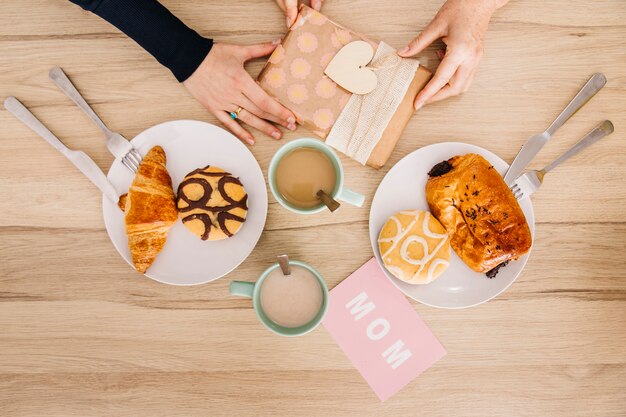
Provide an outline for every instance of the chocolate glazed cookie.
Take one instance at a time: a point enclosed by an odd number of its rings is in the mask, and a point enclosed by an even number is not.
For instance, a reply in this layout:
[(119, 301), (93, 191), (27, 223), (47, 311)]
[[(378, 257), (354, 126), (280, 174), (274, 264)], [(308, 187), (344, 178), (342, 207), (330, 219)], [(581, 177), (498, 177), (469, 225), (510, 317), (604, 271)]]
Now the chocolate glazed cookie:
[(177, 195), (177, 206), (184, 224), (190, 231), (204, 240), (220, 240), (233, 236), (240, 229), (246, 218), (247, 212), (247, 194), (241, 182), (229, 173), (217, 167), (208, 166), (191, 171), (179, 185)]

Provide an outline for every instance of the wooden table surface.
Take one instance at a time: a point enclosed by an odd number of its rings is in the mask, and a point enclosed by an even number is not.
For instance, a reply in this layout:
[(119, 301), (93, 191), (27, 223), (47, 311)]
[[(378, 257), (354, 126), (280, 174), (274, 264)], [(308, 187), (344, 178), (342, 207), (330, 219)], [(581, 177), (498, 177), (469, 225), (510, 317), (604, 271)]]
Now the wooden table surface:
[[(345, 207), (337, 213), (300, 217), (281, 208), (271, 196), (265, 232), (253, 253), (236, 271), (211, 284), (192, 287), (169, 287), (138, 275), (118, 255), (104, 231), (99, 192), (60, 155), (2, 109), (0, 113), (0, 297), (0, 416), (239, 416), (248, 415), (471, 416), (504, 415), (563, 416), (626, 416), (626, 186), (626, 5), (623, 0), (514, 0), (494, 16), (487, 36), (485, 57), (471, 90), (464, 96), (426, 107), (414, 116), (386, 167), (375, 172), (343, 157), (349, 186), (368, 195), (364, 209)], [(609, 78), (606, 87), (556, 135), (532, 164), (541, 168), (604, 118), (613, 120), (617, 132), (549, 175), (541, 191), (533, 197), (537, 221), (534, 247), (526, 270), (506, 293), (481, 306), (456, 312), (412, 304), (448, 350), (447, 356), (385, 403), (381, 403), (323, 327), (303, 338), (277, 338), (258, 323), (249, 300), (230, 297), (227, 288), (232, 279), (253, 280), (281, 251), (317, 266), (331, 288), (373, 256), (368, 239), (368, 210), (376, 187), (389, 168), (408, 152), (431, 143), (458, 140), (486, 147), (510, 162), (528, 136), (545, 128), (592, 73), (600, 71)], [(50, 67), (61, 65), (107, 124), (130, 138), (152, 125), (175, 119), (194, 119), (216, 122), (164, 68), (113, 27), (68, 2), (56, 0), (0, 1), (0, 97), (16, 95), (71, 147), (83, 149), (105, 170), (112, 161), (100, 134), (87, 119), (47, 78)], [(276, 38), (284, 31), (284, 19), (272, 1), (166, 1), (162, 2), (191, 27), (223, 42), (248, 43)], [(443, 1), (327, 1), (323, 11), (339, 22), (400, 48), (429, 22)], [(265, 173), (271, 157), (281, 144), (257, 133), (258, 144), (251, 148)], [(286, 140), (309, 134), (303, 129), (286, 134)], [(249, 66), (256, 75), (262, 61)]]

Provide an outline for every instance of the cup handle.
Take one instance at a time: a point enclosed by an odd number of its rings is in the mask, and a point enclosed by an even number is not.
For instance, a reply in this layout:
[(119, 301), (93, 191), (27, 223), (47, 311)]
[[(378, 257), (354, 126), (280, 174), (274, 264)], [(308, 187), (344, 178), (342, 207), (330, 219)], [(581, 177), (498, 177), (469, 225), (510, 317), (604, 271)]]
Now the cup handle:
[(229, 291), (231, 295), (241, 296), (251, 298), (253, 294), (255, 283), (253, 282), (236, 281), (232, 281), (229, 287)]
[(337, 196), (337, 198), (349, 204), (359, 207), (363, 206), (365, 200), (365, 196), (349, 189), (344, 187), (342, 188)]

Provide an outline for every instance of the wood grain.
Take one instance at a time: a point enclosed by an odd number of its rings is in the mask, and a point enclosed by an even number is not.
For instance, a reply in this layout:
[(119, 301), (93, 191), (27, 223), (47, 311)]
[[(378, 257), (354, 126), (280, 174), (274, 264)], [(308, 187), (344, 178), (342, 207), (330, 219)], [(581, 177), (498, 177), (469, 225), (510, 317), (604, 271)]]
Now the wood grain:
[[(626, 416), (626, 263), (624, 253), (626, 245), (626, 135), (626, 6), (622, 0), (570, 1), (518, 0), (495, 14), (486, 40), (486, 55), (470, 92), (424, 108), (412, 118), (387, 167), (375, 172), (343, 157), (349, 186), (368, 196), (364, 209), (345, 207), (337, 213), (303, 217), (285, 211), (271, 198), (266, 229), (255, 251), (237, 270), (215, 283), (189, 288), (168, 287), (139, 276), (117, 254), (104, 231), (99, 194), (68, 162), (5, 111), (0, 112), (0, 259), (0, 416), (207, 416), (279, 415), (508, 416)], [(332, 288), (372, 256), (367, 227), (369, 205), (377, 185), (390, 167), (408, 152), (433, 142), (462, 141), (484, 146), (510, 161), (527, 137), (545, 128), (592, 72), (605, 72), (609, 84), (553, 138), (533, 163), (537, 168), (552, 160), (604, 118), (612, 119), (617, 132), (547, 176), (542, 190), (533, 197), (537, 221), (535, 246), (525, 272), (505, 294), (486, 304), (468, 310), (446, 311), (413, 304), (447, 349), (449, 355), (385, 403), (380, 402), (323, 328), (299, 339), (276, 338), (257, 322), (248, 300), (229, 297), (227, 289), (231, 279), (253, 280), (280, 251), (316, 265)], [(0, 97), (16, 95), (70, 146), (85, 150), (104, 170), (113, 162), (97, 130), (47, 78), (49, 67), (61, 65), (106, 122), (129, 138), (157, 123), (176, 118), (216, 121), (153, 59), (113, 27), (68, 2), (55, 0), (0, 1)], [(282, 15), (272, 1), (166, 1), (161, 1), (192, 28), (221, 42), (248, 43), (277, 38), (284, 32)], [(400, 47), (428, 23), (443, 1), (327, 1), (324, 11), (339, 22)], [(258, 144), (251, 148), (265, 173), (271, 156), (281, 144), (256, 133)], [(437, 67), (432, 46), (426, 53), (429, 68)], [(286, 140), (309, 134), (302, 129), (286, 133)], [(248, 66), (253, 75), (261, 69), (262, 60)]]

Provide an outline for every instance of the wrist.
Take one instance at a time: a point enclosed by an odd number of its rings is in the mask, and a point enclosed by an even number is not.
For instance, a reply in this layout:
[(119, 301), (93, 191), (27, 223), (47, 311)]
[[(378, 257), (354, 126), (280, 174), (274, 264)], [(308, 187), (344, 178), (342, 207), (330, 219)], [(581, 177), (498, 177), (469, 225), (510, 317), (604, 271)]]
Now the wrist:
[(509, 0), (489, 0), (492, 5), (492, 12), (494, 12), (502, 7), (507, 4)]
[(447, 0), (441, 10), (450, 3), (453, 8), (461, 8), (467, 13), (472, 14), (476, 16), (480, 15), (488, 19), (500, 8), (509, 1), (507, 0)]

